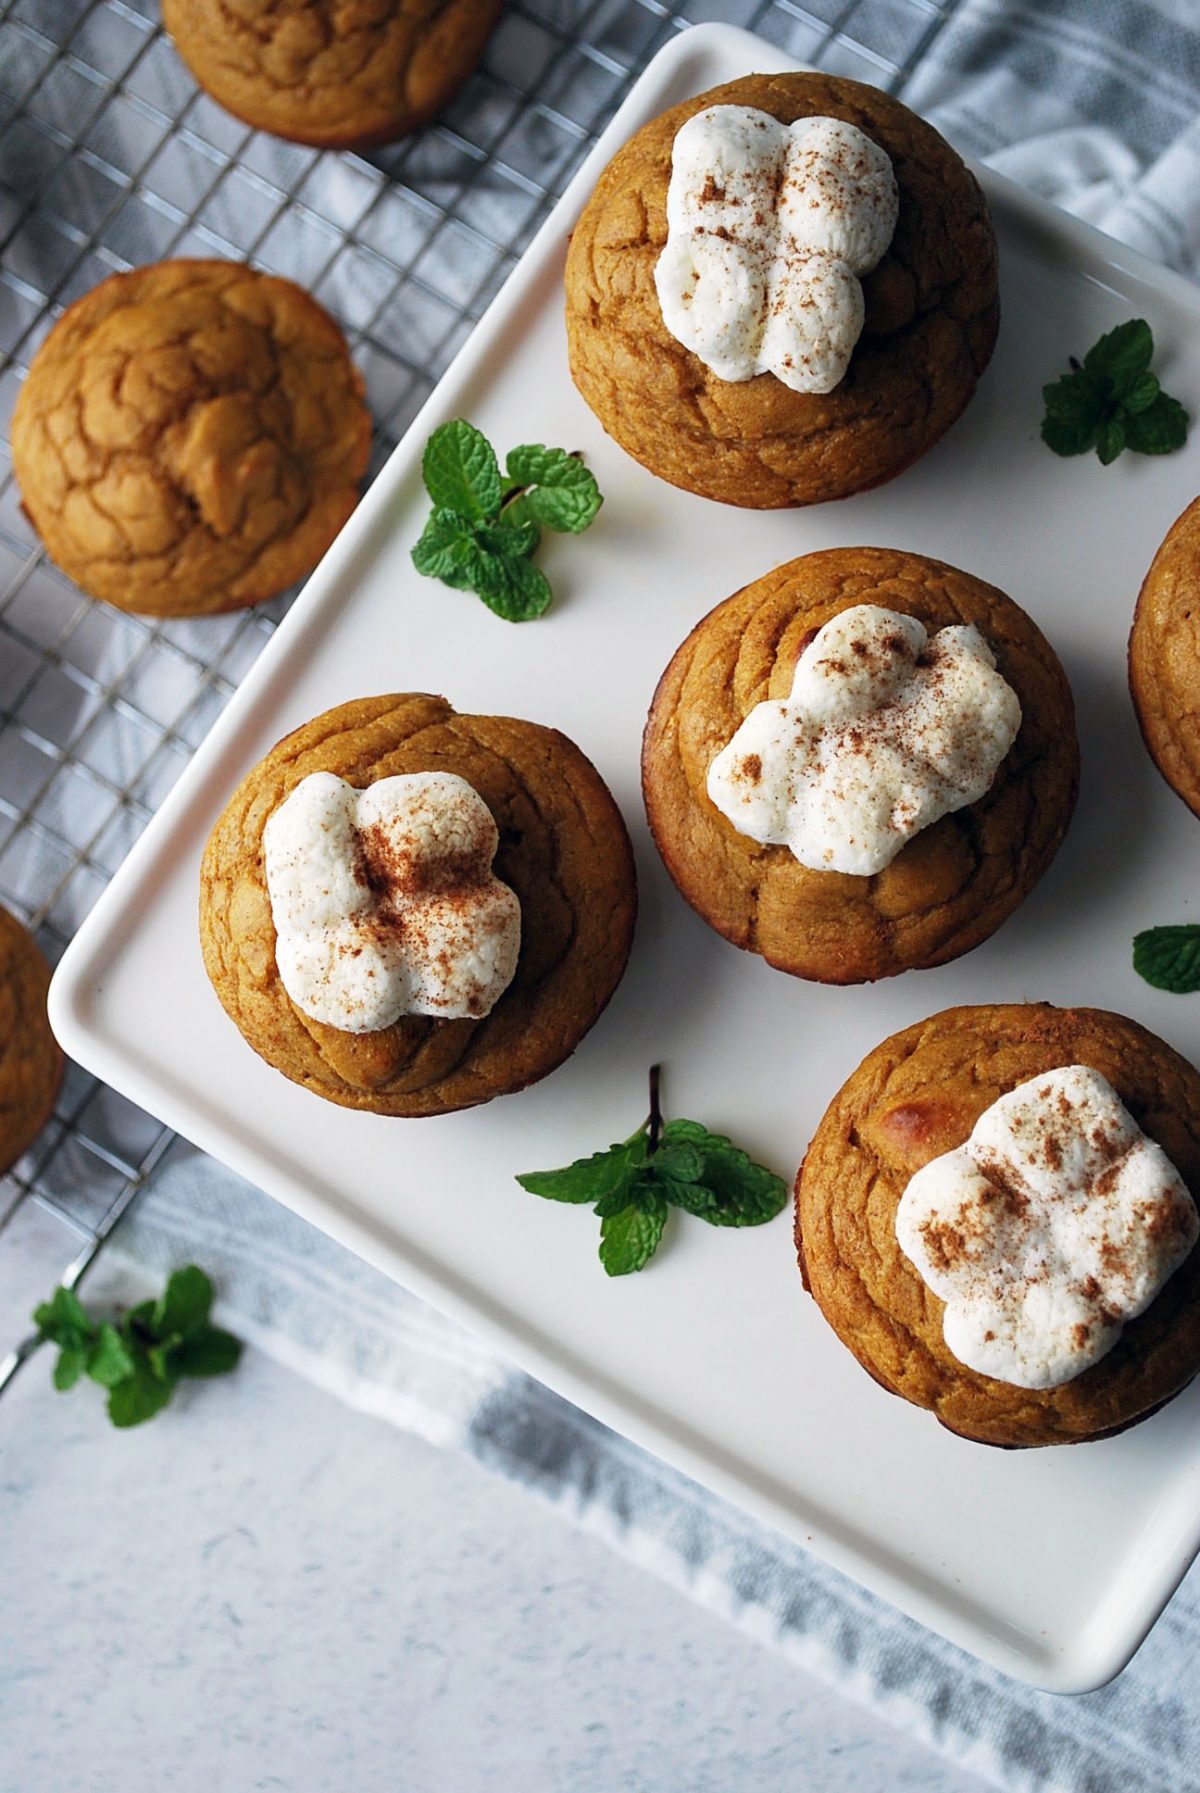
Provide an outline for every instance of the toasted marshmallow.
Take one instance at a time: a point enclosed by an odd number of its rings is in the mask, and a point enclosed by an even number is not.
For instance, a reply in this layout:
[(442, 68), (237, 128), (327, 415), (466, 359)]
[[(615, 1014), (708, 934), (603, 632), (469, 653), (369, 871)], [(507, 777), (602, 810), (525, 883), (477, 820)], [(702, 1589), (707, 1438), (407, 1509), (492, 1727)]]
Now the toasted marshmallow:
[(489, 808), (464, 778), (440, 771), (384, 777), (360, 791), (331, 773), (318, 772), (302, 779), (266, 823), (263, 837), (266, 878), (276, 933), (276, 961), (284, 988), (297, 1007), (311, 1018), (353, 1033), (377, 1032), (407, 1014), (478, 1019), (488, 1014), (515, 974), (520, 944), (520, 906), (515, 893), (490, 870), (499, 840)]
[(666, 327), (720, 378), (735, 383), (768, 371), (799, 392), (826, 393), (841, 382), (863, 326), (864, 304), (859, 278), (875, 267), (891, 243), (898, 214), (898, 193), (891, 163), (884, 151), (855, 126), (834, 118), (812, 116), (785, 127), (764, 111), (735, 105), (717, 105), (692, 116), (675, 136), (667, 203), (668, 239), (655, 270), (656, 288)]
[(1105, 1078), (1085, 1065), (1067, 1065), (1026, 1081), (984, 1110), (964, 1146), (935, 1158), (910, 1178), (894, 1219), (898, 1242), (929, 1288), (946, 1304), (942, 1331), (949, 1350), (969, 1368), (1019, 1387), (1044, 1390), (1075, 1378), (1111, 1350), (1127, 1322), (1143, 1312), (1190, 1253), (1200, 1232), (1196, 1206), (1174, 1165), (1159, 1145), (1145, 1136)]
[(757, 704), (709, 768), (707, 787), (711, 800), (740, 833), (764, 844), (786, 845), (801, 864), (813, 869), (867, 875), (880, 872), (915, 834), (944, 815), (983, 797), (1020, 729), (1019, 699), (997, 670), (990, 647), (973, 624), (944, 628), (931, 637), (917, 619), (868, 603), (841, 612), (824, 625), (797, 663), (790, 696)]

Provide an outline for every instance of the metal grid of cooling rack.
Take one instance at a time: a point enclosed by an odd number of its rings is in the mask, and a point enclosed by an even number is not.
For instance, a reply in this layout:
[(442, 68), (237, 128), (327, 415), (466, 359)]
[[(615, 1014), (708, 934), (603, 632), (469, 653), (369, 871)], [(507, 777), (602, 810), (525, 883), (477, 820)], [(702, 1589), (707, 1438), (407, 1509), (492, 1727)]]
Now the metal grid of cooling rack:
[[(157, 0), (0, 0), (0, 641), (0, 900), (30, 924), (53, 963), (270, 635), (288, 600), (229, 617), (160, 623), (124, 615), (84, 597), (49, 564), (20, 509), (6, 447), (11, 405), (34, 352), (63, 308), (111, 272), (176, 254), (236, 257), (306, 284), (341, 321), (365, 377), (376, 430), (372, 468), (377, 468), (440, 376), (646, 61), (677, 29), (714, 17), (749, 27), (805, 62), (896, 89), (960, 3), (953, 0), (510, 0), (480, 68), (433, 129), (366, 157), (309, 150), (245, 129), (197, 88), (159, 25)], [(89, 1076), (70, 1068), (51, 1125), (0, 1184), (0, 1232), (31, 1203), (63, 1223), (63, 1281), (75, 1285), (170, 1146), (168, 1131)], [(0, 1364), (0, 1389), (27, 1353), (28, 1340)], [(24, 1316), (3, 1321), (19, 1337)]]

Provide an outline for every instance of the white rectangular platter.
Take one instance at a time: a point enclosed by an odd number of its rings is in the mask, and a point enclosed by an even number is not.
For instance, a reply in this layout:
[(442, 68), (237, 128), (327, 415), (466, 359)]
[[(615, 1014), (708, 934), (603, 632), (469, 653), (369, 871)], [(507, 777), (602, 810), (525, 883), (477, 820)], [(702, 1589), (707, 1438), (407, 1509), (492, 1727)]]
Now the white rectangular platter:
[[(1200, 293), (1003, 181), (985, 176), (1002, 248), (1003, 322), (997, 355), (965, 417), (926, 459), (882, 491), (808, 511), (745, 514), (672, 490), (610, 443), (569, 382), (560, 285), (567, 235), (603, 163), (639, 124), (675, 101), (742, 73), (787, 67), (778, 51), (728, 26), (684, 33), (656, 58), (66, 955), (52, 987), (52, 1021), (70, 1054), (185, 1135), (496, 1344), (543, 1381), (1009, 1674), (1061, 1691), (1097, 1686), (1124, 1665), (1200, 1546), (1200, 1385), (1124, 1436), (1090, 1446), (1010, 1454), (969, 1444), (875, 1386), (840, 1345), (800, 1286), (786, 1213), (765, 1228), (732, 1234), (681, 1216), (645, 1273), (610, 1282), (596, 1260), (597, 1224), (588, 1211), (538, 1201), (513, 1183), (514, 1172), (557, 1165), (628, 1134), (644, 1115), (647, 1066), (663, 1061), (667, 1109), (729, 1132), (790, 1179), (826, 1103), (867, 1050), (892, 1031), (954, 1002), (1041, 999), (1126, 1011), (1200, 1060), (1200, 1002), (1154, 993), (1130, 969), (1130, 938), (1139, 927), (1191, 916), (1199, 826), (1160, 781), (1140, 743), (1125, 686), (1124, 646), (1138, 586), (1164, 530), (1200, 487), (1197, 447), (1160, 459), (1058, 461), (1039, 442), (1040, 388), (1105, 329), (1134, 314), (1152, 321), (1163, 382), (1200, 414)], [(680, 640), (710, 606), (777, 563), (810, 549), (849, 544), (894, 545), (944, 558), (1001, 585), (1042, 624), (1064, 661), (1078, 701), (1084, 761), (1083, 798), (1065, 846), (1044, 883), (990, 942), (958, 964), (857, 990), (813, 987), (778, 974), (711, 934), (671, 887), (645, 832), (638, 783), (639, 734), (657, 677)], [(331, 705), (362, 694), (415, 689), (444, 692), (459, 709), (511, 714), (562, 727), (596, 761), (634, 832), (642, 903), (633, 961), (612, 1005), (571, 1062), (540, 1086), (466, 1114), (408, 1123), (336, 1109), (287, 1082), (245, 1047), (206, 983), (196, 936), (197, 868), (208, 831), (237, 779), (283, 733)], [(427, 509), (418, 476), (422, 446), (434, 425), (461, 414), (477, 422), (502, 449), (532, 439), (583, 450), (607, 500), (591, 532), (543, 548), (557, 602), (544, 620), (514, 628), (470, 596), (417, 577), (408, 556)]]

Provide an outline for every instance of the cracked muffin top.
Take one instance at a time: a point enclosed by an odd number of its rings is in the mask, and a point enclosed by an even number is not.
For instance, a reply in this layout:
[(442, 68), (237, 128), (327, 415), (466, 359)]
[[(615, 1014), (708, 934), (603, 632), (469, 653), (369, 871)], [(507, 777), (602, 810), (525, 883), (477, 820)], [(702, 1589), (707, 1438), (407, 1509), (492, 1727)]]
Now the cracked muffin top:
[[(1047, 868), (1065, 833), (1078, 789), (1078, 750), (1071, 693), (1055, 652), (1029, 616), (1004, 594), (976, 577), (932, 559), (898, 550), (848, 547), (812, 553), (781, 566), (720, 604), (694, 628), (662, 675), (647, 723), (643, 748), (643, 788), (651, 830), (670, 875), (692, 907), (724, 937), (793, 975), (829, 983), (861, 982), (944, 963), (979, 945), (1011, 914)], [(974, 624), (1020, 707), (1020, 727), (983, 796), (922, 828), (879, 871), (866, 875), (803, 865), (787, 845), (765, 844), (736, 828), (710, 797), (709, 770), (759, 703), (789, 698), (800, 656), (829, 620), (864, 604), (913, 619), (930, 633)]]
[(936, 1414), (946, 1428), (985, 1443), (1014, 1447), (1077, 1442), (1121, 1430), (1172, 1398), (1200, 1370), (1200, 1251), (1193, 1250), (1138, 1317), (1129, 1321), (1115, 1344), (1089, 1368), (1051, 1387), (1020, 1386), (969, 1367), (950, 1350), (944, 1332), (945, 1303), (928, 1286), (897, 1240), (896, 1212), (911, 1179), (934, 1159), (963, 1145), (989, 1106), (1030, 1079), (1065, 1065), (1086, 1066), (1107, 1080), (1137, 1126), (1163, 1149), (1194, 1199), (1200, 1191), (1200, 1074), (1165, 1042), (1124, 1016), (1100, 1010), (1055, 1008), (1048, 1004), (1003, 1004), (952, 1008), (897, 1033), (868, 1054), (831, 1103), (808, 1149), (796, 1186), (796, 1241), (806, 1286), (843, 1342), (881, 1386)]
[(85, 591), (127, 610), (158, 615), (203, 615), (263, 601), (309, 572), (352, 512), (366, 465), (371, 430), (362, 383), (337, 324), (294, 283), (224, 261), (176, 260), (110, 277), (66, 311), (37, 353), (15, 407), (11, 443), (24, 505), (52, 557)]
[(478, 61), (499, 12), (501, 0), (163, 0), (163, 21), (196, 80), (226, 109), (256, 128), (320, 148), (353, 148), (391, 141), (429, 121), (447, 102)]
[[(633, 861), (622, 817), (603, 780), (579, 748), (556, 730), (518, 719), (457, 714), (445, 699), (421, 693), (358, 699), (328, 711), (290, 734), (244, 777), (211, 832), (201, 868), (200, 932), (206, 970), (224, 1007), (254, 1050), (288, 1077), (341, 1106), (392, 1115), (425, 1116), (473, 1106), (542, 1078), (567, 1058), (602, 1011), (622, 975), (631, 943), (637, 897)], [(444, 1019), (416, 1012), (370, 1031), (353, 1032), (311, 1017), (287, 994), (277, 961), (277, 936), (264, 853), (266, 822), (310, 773), (333, 773), (357, 789), (408, 773), (452, 773), (467, 781), (490, 811), (499, 836), (493, 871), (519, 900), (521, 945), (513, 979), (483, 1018)]]
[(0, 907), (0, 1173), (8, 1169), (36, 1138), (49, 1116), (61, 1079), (64, 1058), (50, 1028), (46, 1007), (50, 970), (37, 944), (24, 925), (6, 910)]
[[(963, 162), (938, 133), (896, 100), (867, 85), (824, 74), (751, 75), (697, 96), (645, 125), (605, 169), (572, 237), (565, 275), (570, 369), (583, 396), (618, 443), (653, 472), (687, 490), (740, 506), (772, 509), (842, 497), (890, 479), (931, 447), (962, 411), (992, 353), (998, 320), (995, 241), (981, 189)], [(826, 393), (796, 391), (768, 371), (737, 382), (720, 378), (667, 330), (654, 275), (668, 237), (667, 198), (675, 137), (685, 122), (707, 108), (724, 105), (753, 108), (787, 125), (808, 117), (836, 118), (859, 129), (890, 157), (900, 200), (891, 246), (863, 280), (864, 326), (841, 381)]]
[(1161, 774), (1194, 813), (1200, 815), (1200, 502), (1198, 498), (1175, 521), (1157, 552), (1139, 594), (1129, 642), (1129, 675), (1132, 696), (1144, 740)]

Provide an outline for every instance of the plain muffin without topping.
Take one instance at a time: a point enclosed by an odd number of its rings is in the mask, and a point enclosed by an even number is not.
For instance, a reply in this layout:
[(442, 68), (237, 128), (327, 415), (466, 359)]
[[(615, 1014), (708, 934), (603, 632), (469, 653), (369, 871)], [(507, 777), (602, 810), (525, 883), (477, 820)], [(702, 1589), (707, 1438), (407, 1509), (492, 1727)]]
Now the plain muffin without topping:
[(361, 380), (338, 325), (296, 284), (229, 261), (179, 259), (111, 276), (67, 309), (38, 351), (15, 405), (12, 430), (14, 465), (25, 508), (55, 562), (88, 593), (129, 611), (164, 616), (206, 615), (263, 601), (312, 570), (356, 505), (369, 451), (370, 423)]
[(1129, 641), (1129, 675), (1131, 692), (1143, 738), (1161, 774), (1194, 813), (1200, 815), (1200, 502), (1198, 498), (1175, 521), (1157, 552), (1140, 591)]

